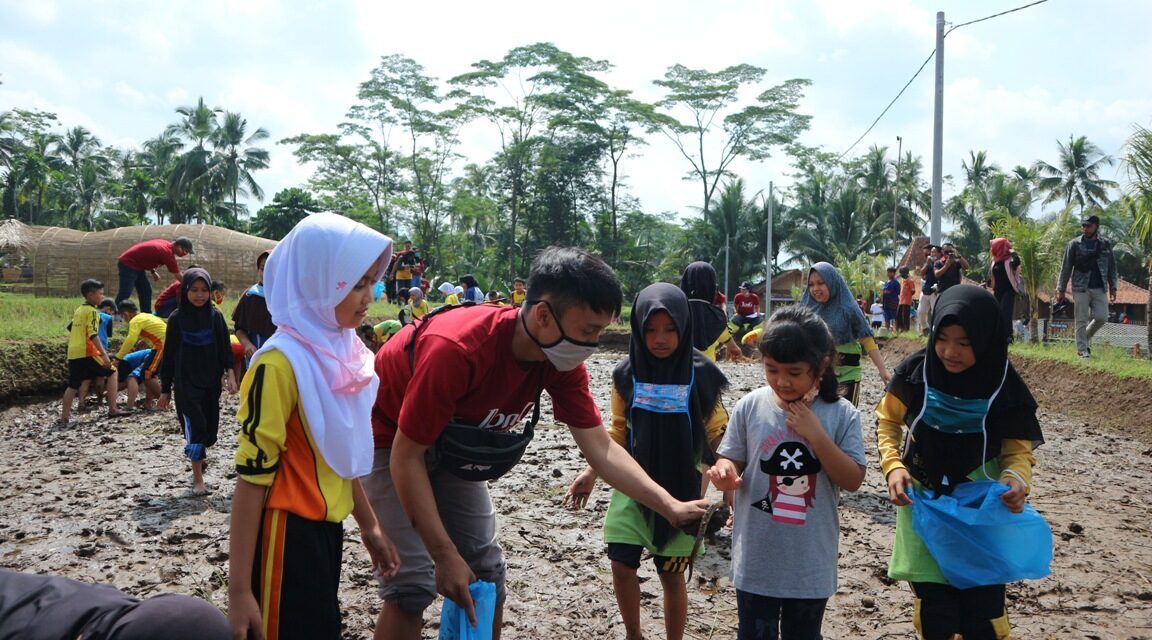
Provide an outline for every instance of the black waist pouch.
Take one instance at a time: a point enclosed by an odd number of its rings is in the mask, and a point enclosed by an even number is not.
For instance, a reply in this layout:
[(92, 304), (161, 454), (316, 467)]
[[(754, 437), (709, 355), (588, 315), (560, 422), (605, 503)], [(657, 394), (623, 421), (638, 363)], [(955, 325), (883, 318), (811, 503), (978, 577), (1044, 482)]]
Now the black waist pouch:
[(538, 408), (522, 432), (501, 432), (458, 423), (449, 423), (436, 442), (435, 447), (437, 468), (443, 469), (464, 480), (471, 481), (487, 481), (497, 479), (509, 472), (520, 460), (534, 435), (533, 426), (538, 415)]

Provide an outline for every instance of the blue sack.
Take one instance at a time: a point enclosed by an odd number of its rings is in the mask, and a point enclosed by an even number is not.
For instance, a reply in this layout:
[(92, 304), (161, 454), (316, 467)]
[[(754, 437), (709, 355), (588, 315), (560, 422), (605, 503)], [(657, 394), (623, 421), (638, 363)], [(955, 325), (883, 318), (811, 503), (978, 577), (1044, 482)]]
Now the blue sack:
[(439, 640), (491, 640), (496, 602), (496, 584), (484, 581), (478, 581), (469, 585), (469, 591), (474, 604), (478, 624), (474, 628), (470, 623), (466, 610), (450, 599), (446, 599), (442, 607)]
[(974, 481), (957, 484), (952, 494), (934, 498), (919, 488), (915, 490), (912, 506), (912, 526), (950, 584), (959, 589), (1008, 583), (1024, 579), (1038, 579), (1049, 575), (1052, 556), (1052, 538), (1050, 526), (1033, 507), (1026, 502), (1023, 513), (1011, 513), (999, 498), (1010, 488), (996, 481)]

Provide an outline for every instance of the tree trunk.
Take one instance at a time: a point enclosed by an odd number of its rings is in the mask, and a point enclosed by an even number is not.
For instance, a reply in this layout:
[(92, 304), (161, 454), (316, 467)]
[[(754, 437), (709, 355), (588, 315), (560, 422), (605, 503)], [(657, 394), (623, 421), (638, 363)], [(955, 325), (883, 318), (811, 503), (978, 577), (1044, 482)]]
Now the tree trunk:
[(1149, 280), (1149, 295), (1146, 304), (1145, 322), (1147, 331), (1147, 340), (1145, 352), (1147, 357), (1152, 359), (1152, 273), (1150, 273)]

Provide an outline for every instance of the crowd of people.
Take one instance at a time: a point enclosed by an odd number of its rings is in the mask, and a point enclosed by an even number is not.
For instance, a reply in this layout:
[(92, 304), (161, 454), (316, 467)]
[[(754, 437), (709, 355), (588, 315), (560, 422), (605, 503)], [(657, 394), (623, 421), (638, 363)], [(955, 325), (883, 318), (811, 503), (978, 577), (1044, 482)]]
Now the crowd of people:
[[(717, 302), (716, 271), (699, 261), (685, 267), (679, 286), (655, 282), (632, 301), (630, 349), (611, 375), (611, 420), (602, 419), (583, 362), (596, 351), (603, 331), (621, 315), (624, 299), (616, 274), (600, 258), (584, 250), (552, 246), (536, 255), (527, 279), (516, 278), (508, 301), (496, 291), (484, 296), (472, 275), (436, 287), (445, 304), (433, 310), (420, 252), (340, 215), (311, 214), (256, 262), (257, 283), (246, 289), (233, 313), (234, 337), (214, 302), (215, 283), (204, 268), (171, 269), (179, 279), (178, 301), (166, 320), (149, 312), (147, 265), (135, 247), (121, 256), (121, 287), (136, 286), (140, 299), (105, 300), (99, 281), (84, 281), (69, 340), (69, 377), (60, 424), (65, 425), (85, 383), (103, 380), (110, 416), (125, 415), (144, 386), (143, 410), (166, 409), (173, 400), (191, 465), (193, 493), (205, 493), (203, 466), (220, 428), (220, 394), (241, 393), (230, 526), (228, 634), (234, 638), (340, 638), (339, 591), (344, 519), (353, 515), (376, 576), (381, 604), (375, 639), (419, 639), (427, 608), (443, 595), (499, 639), (508, 577), (488, 483), (513, 469), (533, 437), (546, 391), (556, 421), (566, 426), (588, 464), (567, 489), (565, 502), (582, 509), (599, 478), (614, 489), (602, 531), (626, 638), (641, 638), (640, 561), (650, 554), (663, 591), (666, 637), (683, 638), (688, 614), (684, 575), (699, 547), (698, 524), (714, 507), (704, 496), (711, 484), (723, 493), (733, 528), (732, 570), (740, 638), (818, 639), (827, 601), (836, 591), (839, 493), (860, 488), (867, 466), (858, 404), (865, 355), (888, 388), (876, 409), (879, 464), (898, 514), (889, 577), (910, 582), (916, 599), (914, 626), (925, 638), (1008, 638), (1004, 583), (956, 587), (910, 520), (917, 501), (949, 496), (957, 486), (984, 478), (1001, 485), (997, 501), (1010, 512), (1024, 512), (1031, 483), (1032, 449), (1043, 441), (1033, 398), (1006, 357), (1012, 326), (1002, 321), (1007, 289), (1019, 290), (1009, 242), (993, 240), (993, 293), (959, 280), (969, 263), (949, 245), (926, 249), (918, 318), (928, 345), (890, 371), (880, 356), (873, 326), (836, 266), (820, 261), (807, 271), (803, 297), (766, 318), (750, 283), (741, 283), (731, 319)], [(733, 361), (747, 360), (733, 334), (752, 334), (767, 385), (727, 404), (727, 378), (714, 362), (720, 347)], [(893, 330), (910, 329), (915, 285), (908, 269), (891, 270), (883, 288), (879, 323)], [(397, 319), (365, 323), (379, 281), (400, 306)], [(149, 244), (160, 265), (192, 252), (190, 241)], [(115, 313), (128, 325), (129, 336), (113, 358), (105, 341)], [(480, 608), (472, 596), (477, 582), (490, 583), (493, 601)], [(1106, 247), (1081, 241), (1075, 250), (1099, 255)], [(122, 383), (130, 390), (127, 406), (117, 404)]]

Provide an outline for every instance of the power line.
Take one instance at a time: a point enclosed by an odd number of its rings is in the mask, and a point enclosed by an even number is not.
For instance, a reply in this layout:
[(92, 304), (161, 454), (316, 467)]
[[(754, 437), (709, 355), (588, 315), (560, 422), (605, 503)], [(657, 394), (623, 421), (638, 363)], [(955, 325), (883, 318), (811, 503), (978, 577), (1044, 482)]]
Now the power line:
[[(863, 140), (896, 102), (936, 54), (935, 48), (909, 80), (861, 136), (838, 156), (837, 160), (841, 159)], [(946, 36), (957, 29), (966, 26), (999, 17), (1047, 2), (1049, 0), (1038, 0), (1031, 3), (995, 14), (953, 26), (944, 35)]]

